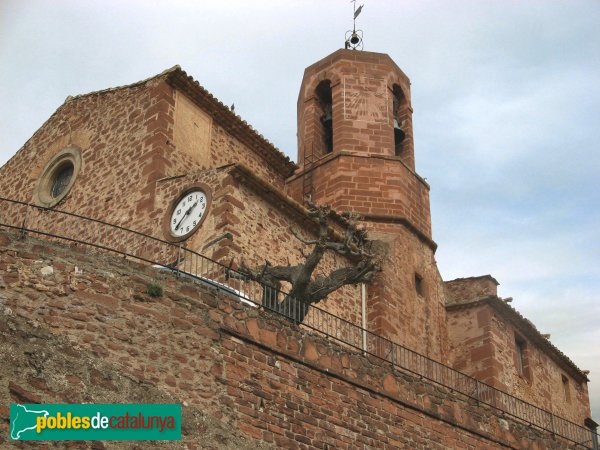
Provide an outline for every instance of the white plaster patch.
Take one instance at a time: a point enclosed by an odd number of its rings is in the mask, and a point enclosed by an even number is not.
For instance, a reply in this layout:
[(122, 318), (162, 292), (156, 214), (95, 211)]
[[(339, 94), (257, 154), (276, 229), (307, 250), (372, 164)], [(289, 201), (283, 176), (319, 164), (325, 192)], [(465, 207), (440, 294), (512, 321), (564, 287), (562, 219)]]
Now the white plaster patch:
[(45, 266), (40, 269), (40, 271), (42, 276), (48, 276), (53, 274), (54, 272), (54, 270), (52, 266)]

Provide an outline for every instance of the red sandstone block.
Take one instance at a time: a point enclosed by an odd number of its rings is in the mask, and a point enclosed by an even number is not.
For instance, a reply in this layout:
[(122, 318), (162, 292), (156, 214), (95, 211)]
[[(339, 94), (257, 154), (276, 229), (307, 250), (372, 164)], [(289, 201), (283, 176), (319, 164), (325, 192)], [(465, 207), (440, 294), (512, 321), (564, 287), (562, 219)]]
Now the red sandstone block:
[(275, 437), (275, 441), (279, 448), (283, 448), (291, 450), (296, 450), (300, 448), (298, 443), (293, 440), (292, 439), (294, 435), (292, 433), (290, 438), (277, 435)]
[(296, 434), (294, 437), (294, 439), (298, 442), (308, 445), (312, 445), (312, 440), (306, 436), (302, 434)]
[(183, 329), (184, 330), (188, 330), (192, 328), (192, 324), (189, 322), (185, 320), (181, 319), (177, 317), (172, 318), (172, 322), (175, 328)]
[(146, 109), (144, 116), (145, 119), (151, 118), (152, 116), (160, 114), (160, 113), (165, 114), (168, 109), (168, 105), (164, 102), (158, 102), (151, 106), (150, 108)]
[(11, 240), (6, 234), (2, 233), (0, 233), (0, 247), (6, 247), (10, 244)]
[(474, 362), (483, 360), (489, 358), (493, 358), (494, 354), (494, 347), (491, 343), (489, 344), (485, 344), (479, 347), (471, 349), (470, 355), (471, 353), (471, 358)]
[(39, 390), (49, 392), (49, 389), (47, 384), (45, 380), (41, 378), (30, 376), (29, 378), (28, 376), (28, 381), (31, 386)]
[(165, 114), (160, 113), (155, 115), (151, 118), (145, 121), (144, 124), (149, 132), (156, 129), (164, 129), (162, 130), (168, 129), (169, 125), (172, 123), (172, 119)]
[(0, 405), (0, 418), (6, 419), (8, 420), (10, 416), (10, 410), (8, 406)]
[(125, 348), (124, 346), (120, 344), (115, 342), (110, 341), (106, 343), (106, 347), (114, 351), (121, 351)]
[(166, 384), (170, 386), (175, 387), (177, 386), (177, 381), (174, 376), (168, 375), (167, 375), (164, 380)]
[(65, 315), (77, 321), (85, 322), (89, 320), (90, 318), (91, 317), (87, 314), (78, 312), (69, 312), (65, 314)]
[(69, 383), (69, 384), (74, 385), (81, 384), (82, 382), (82, 381), (78, 376), (72, 375), (66, 375), (65, 378)]
[(9, 392), (14, 400), (18, 402), (23, 403), (38, 404), (42, 402), (40, 397), (34, 393), (29, 391), (13, 382), (9, 380), (8, 386)]
[(258, 440), (262, 438), (263, 432), (261, 429), (255, 427), (243, 422), (238, 423), (238, 427), (241, 431)]
[(223, 196), (222, 200), (236, 207), (241, 210), (245, 210), (245, 206), (244, 203), (232, 195), (228, 194), (224, 196)]
[(162, 322), (168, 322), (171, 318), (165, 314), (158, 311), (154, 308), (148, 308), (142, 307), (131, 303), (127, 303), (123, 302), (122, 307), (139, 315), (146, 316), (152, 316)]
[[(113, 296), (106, 295), (93, 293), (88, 291), (87, 293), (81, 293), (79, 292), (75, 295), (81, 298), (86, 297), (93, 302), (104, 306), (111, 309), (116, 309), (119, 305), (119, 300)], [(104, 293), (108, 293), (108, 288), (100, 290)], [(99, 283), (92, 283), (92, 288), (94, 288), (94, 285)]]

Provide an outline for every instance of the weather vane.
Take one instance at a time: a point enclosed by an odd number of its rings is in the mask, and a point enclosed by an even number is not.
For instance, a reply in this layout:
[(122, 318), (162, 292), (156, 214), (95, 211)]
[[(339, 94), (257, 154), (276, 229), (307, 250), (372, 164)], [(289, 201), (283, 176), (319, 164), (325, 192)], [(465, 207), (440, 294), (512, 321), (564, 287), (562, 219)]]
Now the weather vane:
[(353, 31), (346, 31), (345, 49), (362, 50), (363, 48), (363, 34), (362, 30), (356, 30), (356, 19), (361, 12), (364, 5), (359, 6), (357, 10), (356, 5), (356, 0), (350, 0), (354, 5), (353, 27)]

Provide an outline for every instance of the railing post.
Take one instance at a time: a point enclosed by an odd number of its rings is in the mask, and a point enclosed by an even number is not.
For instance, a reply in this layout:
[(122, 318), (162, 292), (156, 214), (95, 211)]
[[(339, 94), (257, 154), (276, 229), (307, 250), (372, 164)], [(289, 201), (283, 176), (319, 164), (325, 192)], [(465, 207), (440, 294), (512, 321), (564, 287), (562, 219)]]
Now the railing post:
[(27, 221), (30, 209), (30, 205), (28, 204), (26, 208), (25, 214), (22, 223), (20, 233), (20, 238), (23, 239), (25, 238), (26, 234), (26, 229)]
[(180, 271), (181, 253), (181, 242), (179, 242), (178, 245), (177, 266), (177, 277), (181, 276), (180, 275)]
[(366, 287), (365, 283), (361, 283), (360, 289), (361, 291), (361, 323), (362, 345), (363, 355), (366, 351), (367, 345), (367, 340), (366, 331), (367, 327), (366, 306)]
[(585, 426), (589, 429), (592, 437), (591, 442), (592, 440), (592, 447), (590, 447), (594, 450), (600, 450), (599, 437), (597, 433), (598, 424), (593, 420), (590, 418), (586, 418), (584, 422)]

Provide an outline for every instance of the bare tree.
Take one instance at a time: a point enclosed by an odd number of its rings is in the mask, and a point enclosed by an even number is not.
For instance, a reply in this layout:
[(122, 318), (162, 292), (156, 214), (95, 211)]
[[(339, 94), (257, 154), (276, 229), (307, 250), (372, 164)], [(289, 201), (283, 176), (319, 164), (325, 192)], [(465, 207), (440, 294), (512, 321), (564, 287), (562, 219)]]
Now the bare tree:
[[(335, 240), (330, 228), (329, 223), (334, 214), (330, 207), (317, 205), (308, 199), (309, 215), (318, 221), (318, 238), (313, 240), (306, 240), (298, 231), (291, 229), (292, 234), (303, 244), (312, 246), (312, 250), (300, 265), (274, 266), (267, 260), (264, 265), (251, 268), (242, 262), (235, 276), (260, 282), (263, 286), (262, 303), (264, 307), (282, 313), (300, 323), (308, 313), (309, 306), (324, 299), (331, 293), (345, 285), (369, 282), (380, 269), (382, 257), (375, 249), (374, 241), (367, 240), (367, 231), (357, 223), (361, 216), (353, 213), (343, 213), (341, 216), (344, 232), (342, 239)], [(315, 275), (315, 270), (328, 250), (349, 257), (353, 265), (334, 270), (327, 275)], [(280, 302), (282, 282), (291, 283), (291, 289)]]

